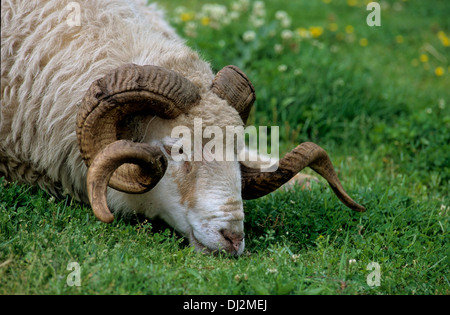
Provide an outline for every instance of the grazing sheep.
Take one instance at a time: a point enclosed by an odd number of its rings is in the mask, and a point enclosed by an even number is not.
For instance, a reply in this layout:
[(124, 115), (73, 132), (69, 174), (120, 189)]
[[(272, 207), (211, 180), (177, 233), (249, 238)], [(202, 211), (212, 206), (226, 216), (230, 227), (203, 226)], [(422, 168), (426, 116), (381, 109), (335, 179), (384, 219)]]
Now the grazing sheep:
[[(223, 250), (239, 256), (244, 250), (243, 199), (257, 198), (274, 191), (308, 165), (327, 180), (338, 197), (349, 207), (358, 211), (366, 210), (348, 196), (342, 188), (325, 151), (313, 143), (303, 143), (278, 161), (278, 169), (272, 172), (263, 172), (235, 159), (228, 161), (204, 159), (174, 159), (174, 152), (178, 152), (178, 138), (172, 138), (173, 129), (181, 125), (194, 132), (194, 119), (201, 119), (203, 126), (216, 126), (222, 130), (229, 126), (244, 126), (255, 98), (254, 88), (243, 72), (234, 66), (229, 66), (214, 74), (210, 66), (184, 43), (164, 20), (163, 15), (154, 5), (148, 6), (124, 0), (78, 0), (75, 4), (80, 12), (69, 11), (75, 3), (63, 0), (2, 0), (1, 29), (0, 175), (12, 180), (37, 185), (57, 196), (68, 194), (79, 201), (90, 203), (96, 216), (104, 222), (114, 221), (111, 212), (141, 213), (150, 218), (160, 217), (189, 239), (190, 243), (198, 249), (208, 252)], [(79, 23), (69, 23), (69, 17), (76, 13)]]

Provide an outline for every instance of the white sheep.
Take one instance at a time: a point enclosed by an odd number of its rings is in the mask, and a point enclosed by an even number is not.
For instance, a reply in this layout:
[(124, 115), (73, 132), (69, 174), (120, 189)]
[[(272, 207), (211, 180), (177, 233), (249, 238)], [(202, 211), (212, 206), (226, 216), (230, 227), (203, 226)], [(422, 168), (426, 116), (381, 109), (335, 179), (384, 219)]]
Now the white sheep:
[[(239, 256), (244, 250), (243, 199), (260, 198), (281, 186), (307, 165), (326, 178), (337, 195), (348, 207), (362, 212), (365, 208), (355, 203), (342, 188), (325, 151), (313, 143), (303, 143), (281, 159), (275, 172), (263, 172), (238, 161), (175, 160), (173, 156), (174, 140), (171, 133), (178, 125), (193, 130), (194, 118), (201, 119), (204, 126), (216, 126), (223, 130), (228, 126), (244, 126), (255, 98), (254, 88), (243, 72), (231, 65), (214, 74), (209, 64), (192, 51), (164, 20), (163, 15), (154, 5), (148, 6), (124, 0), (80, 0), (74, 3), (62, 0), (2, 0), (1, 27), (0, 175), (12, 180), (37, 185), (57, 196), (68, 194), (81, 202), (90, 203), (96, 216), (102, 221), (111, 222), (114, 217), (110, 212), (141, 213), (150, 218), (160, 217), (185, 236), (196, 249), (208, 252), (223, 250)], [(76, 23), (70, 20), (73, 6), (79, 9)]]

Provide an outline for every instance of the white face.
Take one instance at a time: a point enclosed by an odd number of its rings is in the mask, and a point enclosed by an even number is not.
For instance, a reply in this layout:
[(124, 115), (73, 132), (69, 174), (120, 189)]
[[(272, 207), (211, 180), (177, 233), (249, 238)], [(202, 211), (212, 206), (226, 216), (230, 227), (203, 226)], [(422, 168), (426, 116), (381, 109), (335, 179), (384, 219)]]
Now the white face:
[[(142, 141), (159, 146), (168, 159), (168, 166), (164, 176), (152, 190), (142, 195), (121, 194), (121, 198), (127, 198), (128, 208), (144, 214), (150, 218), (158, 216), (186, 237), (197, 250), (208, 252), (225, 251), (233, 255), (241, 255), (245, 247), (243, 225), (244, 215), (241, 191), (241, 181), (240, 164), (237, 157), (228, 162), (226, 157), (211, 160), (212, 149), (202, 150), (203, 158), (199, 161), (194, 161), (195, 148), (195, 140), (191, 142), (192, 147), (188, 157), (180, 159), (172, 154), (172, 150), (181, 138), (171, 138), (175, 128), (188, 124), (187, 128), (195, 138), (195, 125), (197, 117), (201, 117), (206, 131), (206, 126), (218, 126), (225, 133), (226, 126), (241, 126), (242, 122), (237, 112), (212, 92), (203, 96), (200, 104), (191, 109), (190, 116), (180, 115), (177, 119), (171, 120), (152, 118), (146, 123), (145, 130), (151, 130)], [(207, 114), (211, 104), (219, 104), (221, 111), (221, 115), (211, 115)], [(206, 149), (206, 143), (211, 139), (203, 139), (202, 149)], [(236, 155), (236, 150), (232, 144), (231, 151)], [(226, 154), (226, 147), (222, 153)], [(223, 117), (228, 118), (224, 122)]]
[(240, 166), (238, 161), (181, 161), (177, 162), (169, 159), (169, 164), (165, 175), (152, 192), (159, 195), (160, 201), (159, 216), (189, 239), (190, 243), (198, 250), (209, 252), (219, 251), (223, 250), (234, 255), (239, 255), (243, 252), (245, 244), (244, 240), (243, 223), (244, 215), (241, 194), (241, 187)]

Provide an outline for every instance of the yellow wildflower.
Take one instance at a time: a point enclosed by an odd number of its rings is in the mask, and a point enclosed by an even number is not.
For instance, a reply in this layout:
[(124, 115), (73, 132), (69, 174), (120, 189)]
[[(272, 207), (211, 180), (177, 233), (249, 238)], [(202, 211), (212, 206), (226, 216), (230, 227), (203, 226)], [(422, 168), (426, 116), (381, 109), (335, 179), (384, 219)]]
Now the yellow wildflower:
[(439, 67), (435, 68), (435, 75), (438, 76), (442, 76), (444, 73), (444, 68), (442, 67)]
[(443, 31), (439, 31), (438, 33), (438, 37), (443, 45), (446, 47), (449, 47), (450, 45), (450, 38), (446, 36), (446, 35)]
[(368, 40), (365, 38), (361, 38), (359, 42), (362, 47), (366, 47), (368, 44)]
[(187, 22), (192, 20), (194, 18), (194, 14), (189, 12), (184, 12), (186, 13), (181, 13), (180, 17), (183, 22)]
[(321, 0), (326, 4), (332, 3), (331, 2), (331, 0)]
[(335, 23), (331, 23), (328, 28), (329, 28), (330, 31), (335, 32), (338, 30), (338, 25)]
[(310, 36), (310, 34), (307, 29), (306, 29), (302, 27), (298, 28), (297, 27), (296, 31), (299, 35), (300, 37), (305, 38)]
[(203, 17), (201, 20), (201, 24), (205, 26), (209, 25), (210, 21), (210, 18), (208, 17)]
[(322, 35), (323, 33), (323, 28), (321, 27), (310, 27), (309, 29), (312, 37), (316, 38)]
[(397, 35), (396, 38), (395, 37), (397, 43), (399, 43), (399, 44), (404, 42), (404, 40), (403, 36), (399, 35)]
[(428, 62), (428, 56), (425, 54), (421, 54), (420, 57), (420, 61), (424, 63)]
[(446, 47), (449, 47), (450, 45), (450, 39), (448, 37), (444, 37), (446, 38), (441, 39), (442, 44)]
[(350, 34), (354, 32), (354, 27), (351, 25), (347, 25), (345, 28), (346, 33)]
[(347, 0), (347, 4), (350, 6), (356, 6), (358, 3), (358, 1), (356, 0)]

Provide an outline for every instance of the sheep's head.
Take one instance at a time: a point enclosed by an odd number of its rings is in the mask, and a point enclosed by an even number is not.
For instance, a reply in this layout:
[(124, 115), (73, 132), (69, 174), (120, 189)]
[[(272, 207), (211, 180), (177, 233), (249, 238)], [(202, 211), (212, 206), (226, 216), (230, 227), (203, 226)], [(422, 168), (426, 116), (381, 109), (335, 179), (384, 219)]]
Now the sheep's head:
[[(185, 120), (202, 100), (199, 90), (192, 82), (175, 72), (155, 66), (139, 66), (131, 64), (120, 67), (92, 84), (81, 104), (77, 119), (77, 133), (81, 154), (88, 168), (87, 181), (88, 196), (95, 215), (103, 222), (112, 222), (114, 218), (107, 205), (106, 198), (107, 185), (124, 193), (147, 195), (155, 201), (155, 193), (160, 195), (156, 206), (161, 208), (160, 216), (187, 237), (195, 248), (209, 252), (223, 250), (235, 255), (241, 254), (244, 248), (244, 237), (243, 224), (244, 216), (242, 200), (259, 198), (277, 189), (308, 165), (326, 179), (340, 200), (349, 207), (357, 211), (366, 211), (363, 207), (354, 202), (342, 188), (327, 154), (323, 149), (312, 143), (302, 143), (280, 160), (275, 171), (267, 172), (247, 167), (236, 159), (221, 162), (213, 159), (176, 160), (172, 158), (173, 142), (165, 140), (142, 143), (130, 140), (126, 123), (135, 116), (157, 116), (162, 119), (175, 120), (183, 115)], [(217, 100), (234, 108), (240, 122), (245, 124), (255, 97), (254, 88), (244, 73), (234, 66), (227, 66), (216, 75), (209, 92), (214, 94)], [(174, 196), (167, 196), (167, 192), (173, 192)]]

